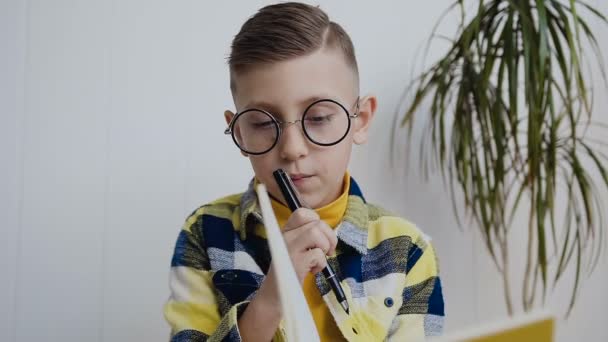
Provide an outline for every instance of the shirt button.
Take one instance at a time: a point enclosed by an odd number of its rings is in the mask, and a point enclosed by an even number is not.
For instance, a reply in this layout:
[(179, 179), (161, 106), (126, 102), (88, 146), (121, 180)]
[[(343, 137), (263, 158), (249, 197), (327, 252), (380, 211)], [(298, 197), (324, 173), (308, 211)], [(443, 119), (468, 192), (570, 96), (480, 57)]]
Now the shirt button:
[(394, 303), (393, 299), (391, 297), (387, 297), (386, 299), (385, 297), (384, 303), (386, 307), (392, 307)]

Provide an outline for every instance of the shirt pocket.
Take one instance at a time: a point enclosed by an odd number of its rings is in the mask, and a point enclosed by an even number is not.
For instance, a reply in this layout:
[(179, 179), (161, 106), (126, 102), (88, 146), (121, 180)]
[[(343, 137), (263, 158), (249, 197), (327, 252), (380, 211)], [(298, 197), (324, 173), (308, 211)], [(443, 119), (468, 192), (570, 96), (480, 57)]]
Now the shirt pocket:
[(211, 279), (217, 291), (223, 296), (230, 306), (237, 304), (246, 300), (258, 289), (264, 276), (262, 275), (247, 271), (233, 269), (217, 270)]

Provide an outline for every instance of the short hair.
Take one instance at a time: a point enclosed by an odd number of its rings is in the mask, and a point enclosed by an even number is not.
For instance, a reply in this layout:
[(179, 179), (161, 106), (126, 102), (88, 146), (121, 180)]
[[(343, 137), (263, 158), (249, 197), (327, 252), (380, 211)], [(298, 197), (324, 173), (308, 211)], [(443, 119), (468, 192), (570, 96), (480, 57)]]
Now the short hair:
[(245, 22), (232, 42), (231, 51), (228, 61), (230, 72), (230, 85), (233, 92), (235, 89), (234, 76), (246, 71), (257, 65), (279, 62), (311, 54), (325, 47), (334, 48), (342, 52), (347, 63), (358, 77), (358, 68), (353, 44), (349, 36), (340, 25), (330, 20), (327, 14), (317, 6), (294, 2), (287, 2), (267, 6), (262, 8)]

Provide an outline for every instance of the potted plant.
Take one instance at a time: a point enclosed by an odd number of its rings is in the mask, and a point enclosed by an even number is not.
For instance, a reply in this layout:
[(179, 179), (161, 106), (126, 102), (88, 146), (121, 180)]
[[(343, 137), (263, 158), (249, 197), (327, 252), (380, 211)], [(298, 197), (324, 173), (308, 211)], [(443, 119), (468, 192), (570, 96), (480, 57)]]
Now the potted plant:
[(588, 265), (591, 270), (597, 265), (605, 234), (604, 213), (600, 192), (608, 186), (607, 156), (597, 148), (597, 141), (588, 136), (587, 129), (592, 126), (592, 96), (585, 52), (593, 52), (605, 81), (604, 67), (598, 43), (585, 17), (596, 17), (606, 24), (606, 17), (584, 2), (572, 0), (477, 0), (469, 20), (463, 1), (459, 0), (449, 9), (460, 9), (461, 19), (458, 32), (451, 42), (448, 52), (412, 83), (409, 101), (400, 125), (409, 128), (409, 138), (415, 117), (422, 105), (429, 111), (421, 144), (431, 147), (421, 153), (426, 171), (432, 161), (441, 171), (453, 195), (463, 199), (465, 214), (479, 227), (485, 245), (503, 279), (505, 300), (509, 315), (514, 311), (509, 279), (509, 251), (507, 247), (508, 236), (514, 215), (519, 210), (525, 210), (528, 221), (525, 271), (522, 292), (522, 306), (525, 311), (531, 309), (540, 296), (544, 302), (548, 287), (556, 284), (569, 267), (576, 268), (568, 314), (574, 305), (582, 274)]

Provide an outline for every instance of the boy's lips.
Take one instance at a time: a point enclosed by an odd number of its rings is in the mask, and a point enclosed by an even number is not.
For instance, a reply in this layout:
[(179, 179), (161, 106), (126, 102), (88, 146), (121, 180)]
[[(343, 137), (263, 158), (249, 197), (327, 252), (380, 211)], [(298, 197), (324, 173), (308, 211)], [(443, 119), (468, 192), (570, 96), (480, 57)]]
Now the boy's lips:
[(307, 178), (312, 177), (312, 175), (302, 174), (289, 174), (289, 178), (290, 177), (292, 181), (295, 181)]
[(301, 187), (308, 183), (308, 181), (315, 175), (305, 174), (289, 174), (289, 176), (294, 185), (302, 190), (302, 188)]

